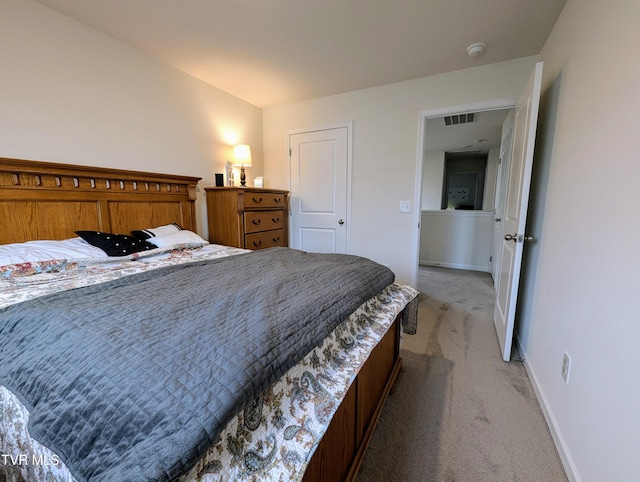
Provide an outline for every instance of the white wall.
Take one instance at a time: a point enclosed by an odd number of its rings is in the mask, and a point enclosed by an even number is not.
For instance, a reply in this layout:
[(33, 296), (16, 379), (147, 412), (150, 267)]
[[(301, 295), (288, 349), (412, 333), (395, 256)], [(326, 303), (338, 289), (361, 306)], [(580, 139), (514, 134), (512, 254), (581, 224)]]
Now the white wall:
[[(640, 335), (640, 248), (640, 212), (635, 201), (640, 184), (640, 156), (636, 147), (640, 101), (640, 58), (637, 49), (640, 44), (640, 3), (636, 0), (569, 0), (545, 45), (541, 56), (545, 64), (544, 97), (535, 162), (541, 167), (539, 192), (547, 193), (543, 201), (535, 201), (532, 227), (539, 240), (534, 251), (538, 261), (528, 276), (520, 330), (528, 366), (573, 477), (587, 482), (640, 480), (640, 365), (637, 358)], [(559, 376), (563, 352), (568, 351), (573, 361), (569, 385)]]
[[(138, 51), (31, 0), (0, 0), (0, 113), (0, 157), (8, 157), (198, 176), (203, 178), (199, 187), (214, 185), (214, 172), (224, 172), (225, 162), (231, 159), (231, 145), (238, 142), (251, 143), (254, 163), (247, 171), (248, 178), (262, 174), (262, 113), (260, 109), (163, 64)], [(200, 191), (197, 208), (200, 234), (207, 235), (204, 191)]]
[(436, 211), (423, 211), (421, 217), (421, 229), (419, 263), (425, 265), (489, 272), (493, 221), (493, 213), (484, 211), (446, 210), (438, 210)]
[(437, 210), (441, 208), (442, 202), (442, 194), (444, 178), (445, 151), (437, 152), (426, 152), (424, 156), (422, 178), (422, 210)]
[(263, 114), (264, 136), (264, 173), (266, 186), (289, 187), (287, 145), (287, 130), (320, 126), (353, 120), (353, 168), (352, 193), (351, 252), (387, 264), (394, 270), (398, 281), (408, 283), (415, 276), (418, 245), (413, 236), (419, 220), (419, 214), (399, 213), (400, 200), (412, 200), (414, 211), (420, 197), (416, 190), (422, 187), (416, 183), (416, 161), (419, 156), (418, 139), (420, 111), (489, 100), (517, 97), (538, 57), (521, 59), (393, 84), (292, 104), (265, 109)]

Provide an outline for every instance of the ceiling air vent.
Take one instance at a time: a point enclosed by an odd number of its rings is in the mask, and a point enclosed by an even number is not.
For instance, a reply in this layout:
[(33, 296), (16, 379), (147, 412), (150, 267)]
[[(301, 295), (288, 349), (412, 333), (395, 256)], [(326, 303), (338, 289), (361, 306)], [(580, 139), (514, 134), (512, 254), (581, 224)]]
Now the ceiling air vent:
[(470, 123), (475, 121), (475, 113), (467, 113), (465, 114), (461, 114), (446, 116), (443, 117), (443, 121), (446, 126)]

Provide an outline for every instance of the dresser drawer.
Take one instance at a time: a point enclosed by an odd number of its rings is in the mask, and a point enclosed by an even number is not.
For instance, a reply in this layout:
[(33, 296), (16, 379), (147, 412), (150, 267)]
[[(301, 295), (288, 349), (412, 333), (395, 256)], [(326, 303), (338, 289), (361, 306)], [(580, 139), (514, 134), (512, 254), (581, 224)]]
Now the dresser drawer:
[(244, 203), (245, 209), (262, 208), (281, 208), (285, 206), (286, 197), (285, 194), (276, 192), (277, 193), (269, 192), (251, 191), (247, 190), (244, 194)]
[(277, 230), (267, 231), (245, 235), (245, 247), (248, 249), (257, 250), (277, 246), (286, 246), (286, 241), (283, 228)]
[(244, 213), (244, 220), (245, 232), (246, 234), (269, 230), (280, 229), (284, 229), (284, 213), (281, 209), (276, 211), (248, 211)]

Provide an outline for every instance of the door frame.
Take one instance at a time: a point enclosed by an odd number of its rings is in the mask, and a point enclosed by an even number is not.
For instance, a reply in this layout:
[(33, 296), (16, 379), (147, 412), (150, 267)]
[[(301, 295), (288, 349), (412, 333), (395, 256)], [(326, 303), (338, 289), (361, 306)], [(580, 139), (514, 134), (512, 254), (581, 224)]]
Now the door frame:
[(417, 137), (418, 141), (416, 159), (415, 190), (414, 203), (416, 207), (414, 211), (414, 227), (412, 239), (412, 268), (410, 281), (412, 286), (417, 286), (419, 262), (420, 240), (421, 208), (423, 173), (424, 151), (426, 144), (426, 123), (427, 119), (471, 112), (478, 112), (514, 108), (517, 102), (517, 97), (506, 98), (475, 102), (422, 110), (419, 112), (418, 133)]
[[(290, 129), (285, 132), (285, 144), (287, 147), (287, 166), (288, 190), (291, 191), (292, 182), (291, 175), (292, 171), (291, 140), (292, 135), (342, 128), (347, 128), (347, 163), (346, 196), (346, 216), (347, 222), (345, 227), (346, 231), (345, 250), (346, 254), (351, 254), (351, 234), (352, 204), (352, 153), (353, 147), (352, 140), (353, 120), (301, 128)], [(288, 232), (291, 233), (292, 212), (289, 208), (288, 223)]]

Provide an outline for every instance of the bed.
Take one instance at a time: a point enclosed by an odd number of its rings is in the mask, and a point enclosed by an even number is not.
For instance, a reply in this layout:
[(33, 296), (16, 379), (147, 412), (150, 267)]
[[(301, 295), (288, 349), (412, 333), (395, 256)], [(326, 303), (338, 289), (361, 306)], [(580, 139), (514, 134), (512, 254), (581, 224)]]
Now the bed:
[[(0, 265), (0, 358), (9, 369), (0, 367), (0, 469), (8, 480), (117, 480), (198, 480), (354, 480), (383, 405), (400, 371), (399, 346), (403, 331), (415, 330), (416, 290), (396, 283), (387, 269), (363, 258), (305, 253), (283, 247), (256, 252), (207, 243), (196, 235), (195, 197), (199, 178), (0, 158), (0, 219), (7, 220), (0, 233), (0, 246), (15, 242), (28, 247), (33, 240), (60, 240), (74, 245), (65, 258), (54, 251), (45, 261), (25, 257), (14, 263)], [(105, 238), (115, 233), (138, 234), (117, 240), (146, 245), (130, 252), (106, 257)], [(266, 327), (248, 325), (257, 319), (271, 320)], [(85, 243), (95, 251), (72, 251)], [(44, 370), (31, 375), (32, 365)], [(148, 421), (141, 413), (153, 410)]]

